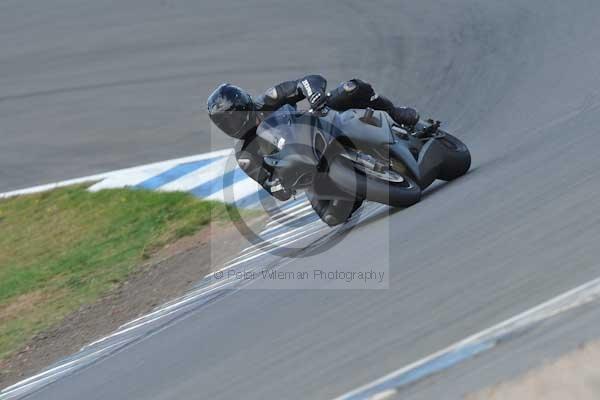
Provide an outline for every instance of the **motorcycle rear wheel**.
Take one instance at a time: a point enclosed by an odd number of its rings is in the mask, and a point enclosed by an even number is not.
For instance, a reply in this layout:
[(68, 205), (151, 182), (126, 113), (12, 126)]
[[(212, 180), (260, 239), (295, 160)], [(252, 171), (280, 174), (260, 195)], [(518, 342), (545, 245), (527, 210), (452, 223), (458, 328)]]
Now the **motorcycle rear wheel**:
[(444, 161), (441, 166), (437, 178), (442, 180), (449, 181), (453, 180), (467, 173), (471, 164), (471, 155), (466, 145), (457, 138), (450, 134), (446, 133), (444, 136), (438, 139), (443, 146), (446, 153)]
[(337, 157), (331, 163), (329, 167), (329, 176), (338, 188), (347, 194), (356, 198), (360, 198), (396, 207), (407, 207), (416, 203), (421, 199), (421, 189), (414, 179), (407, 174), (402, 174), (403, 182), (395, 182), (380, 179), (373, 175), (368, 175), (354, 166), (353, 162), (341, 157)]

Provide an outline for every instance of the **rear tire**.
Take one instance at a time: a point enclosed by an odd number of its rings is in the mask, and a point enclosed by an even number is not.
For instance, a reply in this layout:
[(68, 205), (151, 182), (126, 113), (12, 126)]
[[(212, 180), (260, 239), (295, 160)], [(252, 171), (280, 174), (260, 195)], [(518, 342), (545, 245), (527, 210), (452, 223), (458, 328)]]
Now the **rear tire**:
[(338, 188), (347, 194), (356, 198), (360, 198), (396, 207), (407, 207), (416, 203), (420, 200), (421, 194), (421, 189), (414, 179), (406, 174), (402, 174), (403, 182), (393, 182), (380, 179), (367, 175), (363, 172), (355, 168), (352, 162), (341, 157), (336, 157), (329, 166), (329, 176)]
[(467, 173), (471, 164), (471, 155), (466, 145), (457, 138), (450, 134), (446, 133), (443, 137), (437, 139), (442, 145), (446, 152), (444, 161), (439, 169), (438, 179), (449, 181), (453, 180)]

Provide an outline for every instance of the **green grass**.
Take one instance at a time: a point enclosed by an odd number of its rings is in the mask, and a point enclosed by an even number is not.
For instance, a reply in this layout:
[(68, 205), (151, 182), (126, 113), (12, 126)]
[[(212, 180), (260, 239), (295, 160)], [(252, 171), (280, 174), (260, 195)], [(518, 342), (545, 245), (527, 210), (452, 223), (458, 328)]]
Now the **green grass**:
[(0, 200), (0, 359), (4, 358), (20, 348), (37, 333), (54, 325), (82, 305), (92, 302), (126, 278), (142, 260), (164, 245), (184, 236), (194, 233), (212, 221), (229, 219), (226, 206), (217, 202), (201, 201), (186, 193), (161, 193), (129, 189), (106, 190), (95, 193), (86, 191), (84, 186), (74, 186), (37, 194)]

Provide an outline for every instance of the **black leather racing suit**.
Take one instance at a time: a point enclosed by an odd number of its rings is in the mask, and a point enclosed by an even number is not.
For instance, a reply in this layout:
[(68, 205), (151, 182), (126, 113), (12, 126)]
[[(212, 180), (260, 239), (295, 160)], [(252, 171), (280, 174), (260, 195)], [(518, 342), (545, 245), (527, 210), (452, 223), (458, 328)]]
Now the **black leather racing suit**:
[[(283, 82), (269, 89), (255, 100), (255, 107), (259, 120), (263, 120), (272, 112), (287, 104), (294, 106), (301, 100), (307, 99), (312, 108), (318, 108), (324, 105), (338, 111), (342, 111), (352, 108), (371, 108), (385, 111), (399, 124), (411, 126), (417, 123), (419, 116), (416, 110), (406, 107), (397, 107), (388, 99), (375, 93), (371, 85), (358, 79), (354, 79), (344, 82), (330, 92), (326, 93), (327, 80), (319, 75), (310, 75), (300, 79)], [(236, 144), (236, 157), (240, 166), (249, 176), (260, 184), (270, 193), (279, 200), (288, 200), (291, 194), (283, 190), (276, 190), (268, 180), (269, 174), (263, 167), (263, 156), (272, 152), (272, 145), (264, 141), (256, 135), (256, 129), (252, 129), (245, 137)]]

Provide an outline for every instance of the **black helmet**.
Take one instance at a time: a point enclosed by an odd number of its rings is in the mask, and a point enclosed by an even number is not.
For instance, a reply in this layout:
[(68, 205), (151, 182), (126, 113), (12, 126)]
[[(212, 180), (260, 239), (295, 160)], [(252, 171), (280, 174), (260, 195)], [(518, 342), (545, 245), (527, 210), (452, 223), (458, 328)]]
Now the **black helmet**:
[(230, 136), (237, 139), (242, 139), (250, 130), (256, 126), (256, 119), (254, 105), (250, 95), (240, 88), (230, 84), (226, 83), (221, 85), (207, 98), (208, 113), (211, 121), (225, 133)]

